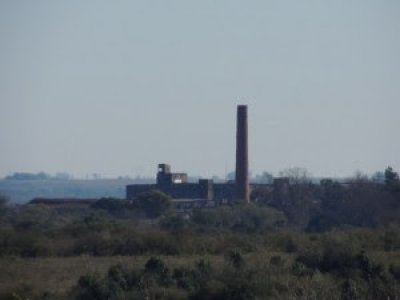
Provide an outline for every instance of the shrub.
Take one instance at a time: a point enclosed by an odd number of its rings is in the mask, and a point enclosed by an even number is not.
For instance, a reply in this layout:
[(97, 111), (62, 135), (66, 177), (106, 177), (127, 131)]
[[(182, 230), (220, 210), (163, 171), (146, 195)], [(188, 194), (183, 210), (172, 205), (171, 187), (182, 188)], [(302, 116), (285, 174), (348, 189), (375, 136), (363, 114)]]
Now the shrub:
[(192, 291), (192, 292), (200, 288), (201, 284), (201, 275), (198, 271), (190, 269), (183, 267), (178, 267), (180, 268), (175, 268), (173, 272), (173, 278), (176, 282), (177, 287), (180, 288), (184, 289), (188, 291)]
[(395, 279), (400, 280), (400, 265), (391, 264), (389, 267), (389, 271), (393, 276)]
[(151, 191), (142, 193), (138, 195), (134, 201), (134, 206), (140, 211), (144, 213), (147, 217), (152, 218), (156, 218), (167, 212), (171, 208), (172, 204), (172, 198), (164, 193), (154, 190), (156, 191)]
[(123, 290), (127, 290), (133, 287), (136, 283), (136, 278), (132, 278), (131, 273), (124, 267), (120, 264), (119, 264), (109, 268), (107, 276), (108, 282), (110, 287), (119, 288)]
[(352, 253), (343, 248), (329, 248), (324, 251), (319, 268), (321, 272), (337, 272), (340, 274), (345, 275), (348, 270), (355, 267), (355, 259)]
[(238, 270), (238, 269), (242, 268), (245, 262), (240, 252), (235, 250), (230, 250), (225, 256), (225, 258), (234, 268)]
[(384, 247), (385, 251), (393, 251), (400, 250), (400, 230), (395, 230), (394, 228), (385, 231), (383, 238)]
[(96, 209), (104, 210), (113, 215), (119, 217), (121, 217), (125, 215), (130, 215), (128, 214), (131, 210), (132, 212), (133, 207), (130, 202), (126, 201), (128, 200), (113, 198), (102, 198), (97, 201), (91, 205), (91, 208)]
[(12, 220), (14, 227), (18, 230), (24, 231), (31, 230), (42, 230), (47, 228), (52, 225), (51, 222), (53, 211), (49, 208), (43, 205), (28, 205), (23, 207), (17, 211), (15, 211), (15, 215)]
[(322, 259), (318, 253), (316, 253), (310, 252), (312, 253), (303, 254), (298, 256), (295, 260), (297, 263), (301, 263), (302, 264), (308, 268), (314, 270), (318, 270), (321, 268), (322, 260)]
[(270, 264), (274, 266), (281, 267), (283, 266), (285, 262), (281, 257), (282, 256), (272, 256), (270, 259)]
[(287, 221), (283, 213), (275, 209), (266, 207), (259, 207), (252, 205), (245, 205), (223, 206), (208, 211), (202, 210), (195, 211), (192, 218), (192, 222), (199, 225), (215, 228), (226, 229), (241, 232), (265, 232), (265, 231), (275, 227), (282, 227)]
[(161, 228), (174, 231), (180, 231), (188, 227), (189, 225), (188, 221), (183, 218), (182, 216), (176, 215), (168, 215), (170, 216), (166, 216), (160, 220), (160, 224)]
[(361, 299), (360, 290), (360, 289), (355, 281), (350, 279), (346, 279), (342, 284), (341, 286), (342, 292), (342, 298), (345, 300), (350, 300)]
[(296, 276), (312, 276), (314, 273), (315, 272), (303, 263), (299, 261), (295, 261), (292, 265), (291, 272)]
[(213, 269), (209, 261), (205, 261), (204, 259), (200, 259), (200, 260), (196, 262), (196, 268), (199, 272), (200, 273), (202, 278), (205, 279), (206, 279), (212, 274), (213, 270)]
[(144, 273), (145, 275), (149, 275), (149, 277), (155, 279), (158, 284), (163, 286), (167, 286), (171, 284), (171, 280), (169, 272), (169, 270), (162, 260), (158, 258), (152, 257), (145, 263)]
[(72, 290), (76, 300), (107, 300), (107, 294), (103, 283), (98, 274), (93, 274), (91, 275), (85, 275), (80, 277), (78, 281), (77, 286)]
[(6, 213), (8, 207), (7, 206), (7, 205), (9, 201), (8, 197), (7, 197), (4, 195), (0, 193), (0, 221), (1, 219)]

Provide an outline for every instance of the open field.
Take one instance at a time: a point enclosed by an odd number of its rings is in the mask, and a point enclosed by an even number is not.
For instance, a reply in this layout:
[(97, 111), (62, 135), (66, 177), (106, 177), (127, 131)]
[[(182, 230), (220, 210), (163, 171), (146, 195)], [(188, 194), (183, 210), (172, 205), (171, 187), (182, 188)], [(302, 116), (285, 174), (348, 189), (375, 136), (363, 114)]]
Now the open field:
[[(75, 257), (22, 258), (16, 257), (6, 257), (0, 258), (0, 291), (14, 289), (26, 285), (39, 292), (43, 292), (47, 290), (57, 293), (65, 293), (76, 283), (80, 276), (94, 273), (105, 274), (110, 267), (114, 265), (121, 264), (132, 269), (141, 269), (150, 256), (122, 256), (96, 257), (83, 255)], [(201, 258), (209, 260), (214, 265), (222, 265), (223, 257), (213, 256), (159, 256), (170, 266), (176, 267), (179, 266), (190, 265)]]
[[(86, 274), (98, 274), (104, 277), (111, 266), (121, 265), (129, 269), (140, 271), (151, 256), (124, 256), (96, 257), (83, 255), (74, 257), (52, 257), (34, 258), (4, 257), (0, 258), (0, 294), (9, 291), (19, 291), (19, 293), (35, 291), (36, 296), (48, 292), (62, 299), (68, 298), (68, 294), (75, 285), (80, 277)], [(277, 252), (264, 252), (260, 251), (247, 254), (243, 256), (247, 269), (256, 271), (261, 269), (268, 285), (277, 286), (283, 289), (302, 286), (310, 292), (325, 287), (336, 291), (339, 280), (330, 274), (317, 273), (311, 276), (295, 276), (291, 271), (297, 254), (292, 254)], [(219, 273), (230, 266), (223, 255), (196, 255), (194, 256), (157, 256), (171, 269), (182, 267), (191, 268), (200, 260), (206, 261)], [(377, 264), (382, 264), (386, 271), (390, 264), (400, 265), (400, 251), (387, 252), (376, 251), (368, 253), (368, 257)], [(283, 263), (277, 268), (273, 261), (272, 257), (280, 257)], [(400, 293), (400, 287), (397, 283), (395, 288)]]

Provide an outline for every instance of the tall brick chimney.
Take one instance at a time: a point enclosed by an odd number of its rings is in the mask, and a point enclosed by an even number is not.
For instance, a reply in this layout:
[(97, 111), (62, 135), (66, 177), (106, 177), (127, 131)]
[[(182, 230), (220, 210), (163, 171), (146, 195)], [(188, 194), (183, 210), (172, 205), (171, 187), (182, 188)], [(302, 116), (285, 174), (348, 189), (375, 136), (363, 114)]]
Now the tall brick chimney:
[(242, 200), (246, 202), (250, 202), (249, 176), (248, 175), (248, 133), (247, 110), (247, 105), (238, 105), (237, 110), (237, 123), (236, 146), (236, 172), (235, 176), (236, 194), (236, 198)]

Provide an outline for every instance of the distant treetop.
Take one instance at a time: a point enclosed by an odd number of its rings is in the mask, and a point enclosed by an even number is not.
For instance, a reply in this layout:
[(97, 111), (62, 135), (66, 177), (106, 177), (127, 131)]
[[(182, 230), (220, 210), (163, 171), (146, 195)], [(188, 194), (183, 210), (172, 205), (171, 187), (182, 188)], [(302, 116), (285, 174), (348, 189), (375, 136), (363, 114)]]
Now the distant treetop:
[(71, 179), (71, 175), (68, 175), (70, 174), (64, 172), (58, 173), (55, 175), (51, 175), (47, 173), (43, 172), (36, 173), (22, 172), (17, 172), (7, 176), (4, 178), (7, 180), (66, 180)]

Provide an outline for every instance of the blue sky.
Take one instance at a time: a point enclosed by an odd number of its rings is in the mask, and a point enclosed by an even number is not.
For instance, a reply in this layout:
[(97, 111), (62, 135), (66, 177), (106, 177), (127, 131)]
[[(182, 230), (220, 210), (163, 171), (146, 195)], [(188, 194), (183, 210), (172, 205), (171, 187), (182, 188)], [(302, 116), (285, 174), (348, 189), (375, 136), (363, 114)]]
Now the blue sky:
[(129, 175), (153, 176), (158, 162), (170, 163), (174, 170), (207, 177), (214, 175), (222, 176), (234, 168), (235, 111), (237, 104), (249, 104), (250, 166), (253, 174), (268, 171), (276, 174), (287, 167), (305, 167), (316, 176), (348, 176), (358, 170), (368, 173), (383, 169), (388, 165), (400, 170), (400, 141), (398, 137), (400, 102), (400, 2), (395, 0), (373, 1), (366, 0), (342, 1), (227, 1), (10, 1), (2, 0), (0, 4), (0, 177), (16, 171), (37, 172), (43, 170), (49, 172), (66, 171), (79, 178), (97, 172), (106, 177)]

